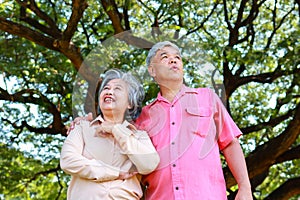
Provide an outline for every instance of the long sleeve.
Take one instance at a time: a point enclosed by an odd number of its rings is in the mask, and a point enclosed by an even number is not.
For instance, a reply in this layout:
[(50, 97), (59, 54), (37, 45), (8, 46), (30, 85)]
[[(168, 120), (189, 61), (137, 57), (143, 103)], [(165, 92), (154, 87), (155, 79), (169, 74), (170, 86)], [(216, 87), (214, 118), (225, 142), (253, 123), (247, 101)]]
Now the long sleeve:
[(148, 174), (153, 171), (158, 165), (160, 160), (159, 156), (154, 147), (146, 131), (135, 130), (132, 125), (126, 121), (122, 124), (115, 125), (112, 131), (113, 136), (118, 142), (122, 151), (122, 153), (127, 154), (129, 158), (135, 166), (140, 174)]
[(82, 178), (92, 180), (98, 182), (107, 181), (116, 179), (119, 175), (119, 169), (108, 165), (104, 163), (99, 160), (96, 160), (92, 158), (88, 159), (88, 158), (82, 155), (84, 150), (84, 141), (82, 136), (83, 132), (81, 125), (76, 125), (74, 129), (70, 133), (64, 143), (61, 151), (60, 164), (61, 168), (67, 173), (73, 175), (78, 176)]

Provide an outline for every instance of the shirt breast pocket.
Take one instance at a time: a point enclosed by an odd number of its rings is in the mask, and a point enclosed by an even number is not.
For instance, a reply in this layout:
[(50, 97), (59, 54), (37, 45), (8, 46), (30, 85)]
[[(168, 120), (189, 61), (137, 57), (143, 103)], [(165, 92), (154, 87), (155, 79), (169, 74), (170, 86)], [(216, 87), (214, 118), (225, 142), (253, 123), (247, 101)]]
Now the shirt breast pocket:
[(186, 107), (186, 112), (187, 116), (186, 121), (187, 126), (190, 128), (193, 133), (201, 137), (206, 137), (209, 131), (211, 125), (212, 119), (212, 109), (209, 107), (197, 107), (199, 108), (192, 107), (188, 107), (187, 109)]

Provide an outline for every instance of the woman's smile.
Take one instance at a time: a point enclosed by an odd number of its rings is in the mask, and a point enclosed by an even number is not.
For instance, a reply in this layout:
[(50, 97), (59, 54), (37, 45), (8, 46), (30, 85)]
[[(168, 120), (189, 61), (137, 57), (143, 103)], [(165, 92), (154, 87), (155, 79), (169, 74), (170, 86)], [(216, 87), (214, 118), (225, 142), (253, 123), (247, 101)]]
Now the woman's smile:
[(128, 87), (126, 83), (123, 80), (119, 79), (113, 79), (108, 82), (103, 88), (103, 89), (100, 93), (100, 97), (99, 102), (100, 108), (104, 115), (110, 115), (108, 116), (114, 115), (114, 117), (119, 116), (119, 117), (124, 115), (129, 106), (128, 93)]

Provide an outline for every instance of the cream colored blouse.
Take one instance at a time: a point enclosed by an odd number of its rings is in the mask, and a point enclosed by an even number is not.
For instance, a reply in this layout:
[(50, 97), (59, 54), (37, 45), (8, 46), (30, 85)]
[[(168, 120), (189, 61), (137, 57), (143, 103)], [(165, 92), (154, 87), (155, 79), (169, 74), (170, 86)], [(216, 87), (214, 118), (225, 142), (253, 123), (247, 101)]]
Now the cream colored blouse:
[(61, 167), (64, 171), (72, 176), (71, 181), (68, 188), (67, 199), (72, 200), (82, 200), (111, 199), (115, 200), (120, 199), (140, 199), (142, 195), (139, 179), (140, 175), (136, 175), (128, 179), (122, 180), (117, 179), (121, 172), (137, 172), (140, 174), (147, 174), (155, 170), (159, 162), (159, 157), (146, 131), (137, 130), (133, 125), (126, 121), (121, 124), (116, 124), (112, 130), (112, 134), (105, 135), (97, 134), (95, 122), (99, 121), (100, 123), (104, 120), (100, 116), (91, 122), (87, 121), (82, 121), (70, 132), (63, 145), (61, 152), (60, 163)]

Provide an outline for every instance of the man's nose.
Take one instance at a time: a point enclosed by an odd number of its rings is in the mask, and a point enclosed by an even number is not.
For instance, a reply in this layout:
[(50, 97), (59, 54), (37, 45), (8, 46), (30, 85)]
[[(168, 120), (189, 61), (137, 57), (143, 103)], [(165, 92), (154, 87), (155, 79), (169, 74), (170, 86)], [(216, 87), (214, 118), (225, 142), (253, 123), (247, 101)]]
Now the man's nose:
[(175, 58), (173, 57), (171, 57), (169, 62), (172, 63), (176, 63), (177, 62)]

